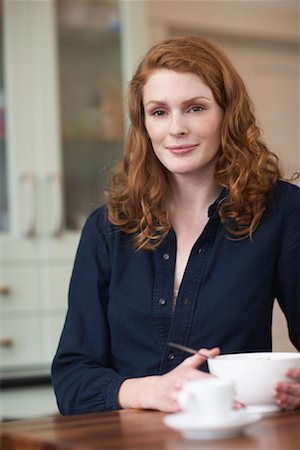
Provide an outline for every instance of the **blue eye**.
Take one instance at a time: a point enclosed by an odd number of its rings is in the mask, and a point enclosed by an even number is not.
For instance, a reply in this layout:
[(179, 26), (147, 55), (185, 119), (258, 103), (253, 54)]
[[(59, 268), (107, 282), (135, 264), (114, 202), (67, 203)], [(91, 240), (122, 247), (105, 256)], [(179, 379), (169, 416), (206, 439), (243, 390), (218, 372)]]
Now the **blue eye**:
[(201, 106), (194, 106), (190, 108), (189, 111), (194, 112), (199, 112), (204, 111), (205, 108)]

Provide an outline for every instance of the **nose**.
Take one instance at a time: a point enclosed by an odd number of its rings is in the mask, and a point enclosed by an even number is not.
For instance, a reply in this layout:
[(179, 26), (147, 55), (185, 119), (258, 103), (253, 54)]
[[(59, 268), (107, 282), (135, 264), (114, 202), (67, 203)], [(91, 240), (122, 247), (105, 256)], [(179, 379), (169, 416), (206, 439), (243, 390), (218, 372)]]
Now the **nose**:
[(178, 113), (171, 115), (170, 127), (169, 131), (170, 135), (177, 137), (180, 137), (185, 135), (188, 133), (188, 129), (186, 121), (183, 115), (179, 113), (177, 114)]

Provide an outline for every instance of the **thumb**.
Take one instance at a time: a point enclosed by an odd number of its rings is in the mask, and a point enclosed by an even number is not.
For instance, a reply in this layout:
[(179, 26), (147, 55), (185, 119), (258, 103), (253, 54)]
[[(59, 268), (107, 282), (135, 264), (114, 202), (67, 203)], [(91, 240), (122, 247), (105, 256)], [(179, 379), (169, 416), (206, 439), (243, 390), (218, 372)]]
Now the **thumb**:
[(193, 356), (187, 357), (182, 363), (181, 362), (182, 366), (193, 368), (196, 368), (202, 365), (208, 358), (217, 356), (220, 354), (220, 350), (218, 347), (214, 347), (214, 348), (209, 350), (207, 349), (203, 349), (199, 350), (199, 353), (195, 354)]

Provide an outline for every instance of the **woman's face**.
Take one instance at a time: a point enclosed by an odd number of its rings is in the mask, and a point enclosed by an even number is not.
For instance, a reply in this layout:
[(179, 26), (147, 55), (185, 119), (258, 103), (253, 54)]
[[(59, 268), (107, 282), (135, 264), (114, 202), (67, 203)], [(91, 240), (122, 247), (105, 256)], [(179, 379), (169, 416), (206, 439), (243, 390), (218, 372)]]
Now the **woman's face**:
[(210, 88), (204, 83), (200, 77), (192, 73), (182, 73), (166, 69), (159, 69), (150, 76), (143, 88), (143, 104), (145, 112), (145, 126), (152, 143), (153, 149), (158, 159), (175, 177), (192, 176), (213, 176), (220, 146), (220, 137), (223, 118), (223, 110), (217, 103)]

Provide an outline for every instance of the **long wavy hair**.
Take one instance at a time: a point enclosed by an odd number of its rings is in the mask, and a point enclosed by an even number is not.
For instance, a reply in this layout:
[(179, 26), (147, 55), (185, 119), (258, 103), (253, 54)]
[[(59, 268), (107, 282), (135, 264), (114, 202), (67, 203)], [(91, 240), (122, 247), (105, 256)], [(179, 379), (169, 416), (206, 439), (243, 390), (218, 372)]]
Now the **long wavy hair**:
[(122, 158), (115, 167), (112, 176), (110, 189), (106, 191), (106, 197), (109, 220), (127, 233), (134, 234), (134, 244), (137, 249), (153, 249), (161, 243), (171, 227), (168, 212), (165, 206), (169, 188), (168, 172), (155, 155), (144, 124), (143, 87), (151, 75), (159, 69), (168, 69), (179, 72), (196, 74), (210, 87), (216, 101), (224, 111), (224, 118), (222, 123), (220, 156), (216, 165), (215, 174), (216, 181), (227, 190), (227, 195), (218, 208), (220, 219), (224, 224), (230, 237), (237, 239), (251, 236), (259, 224), (266, 206), (268, 192), (281, 176), (277, 156), (271, 152), (261, 140), (259, 128), (256, 124), (253, 105), (242, 80), (230, 61), (217, 46), (197, 36), (184, 36), (169, 39), (151, 48), (138, 67), (129, 85), (128, 101), (130, 124)]

